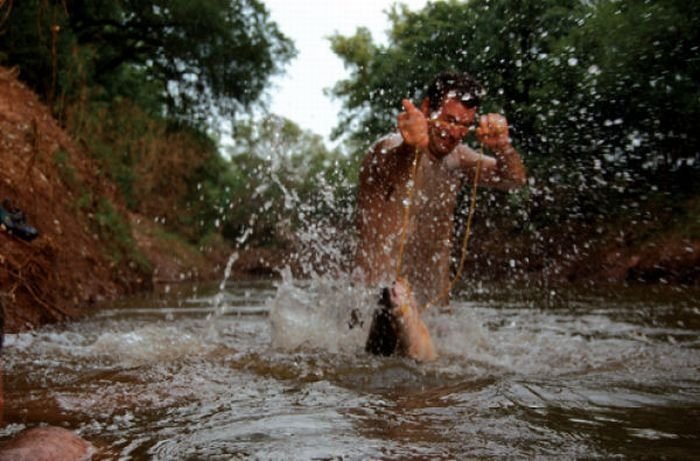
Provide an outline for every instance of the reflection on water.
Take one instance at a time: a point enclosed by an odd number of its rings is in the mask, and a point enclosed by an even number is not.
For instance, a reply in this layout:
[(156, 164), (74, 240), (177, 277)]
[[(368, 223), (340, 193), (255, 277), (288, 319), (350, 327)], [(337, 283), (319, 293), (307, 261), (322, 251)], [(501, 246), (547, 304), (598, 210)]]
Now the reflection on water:
[[(276, 286), (263, 282), (230, 284), (224, 293), (176, 286), (157, 295), (125, 301), (76, 323), (8, 337), (4, 359), (7, 405), (2, 440), (24, 428), (44, 423), (67, 426), (102, 448), (98, 459), (341, 459), (588, 458), (649, 458), (694, 459), (700, 451), (700, 314), (697, 291), (668, 289), (618, 290), (611, 293), (568, 293), (474, 289), (453, 302), (450, 308), (427, 312), (427, 321), (441, 356), (437, 362), (421, 365), (405, 359), (369, 357), (362, 352), (374, 295), (341, 280), (292, 281), (288, 276)], [(348, 329), (349, 309), (359, 309), (365, 325)]]

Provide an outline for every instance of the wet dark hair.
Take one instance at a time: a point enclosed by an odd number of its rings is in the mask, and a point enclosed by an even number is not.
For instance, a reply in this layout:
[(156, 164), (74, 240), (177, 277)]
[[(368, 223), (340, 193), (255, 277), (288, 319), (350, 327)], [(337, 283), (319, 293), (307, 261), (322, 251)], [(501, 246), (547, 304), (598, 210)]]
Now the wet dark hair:
[(450, 70), (438, 74), (427, 88), (426, 95), (429, 99), (430, 103), (430, 110), (438, 110), (443, 100), (450, 92), (454, 92), (455, 96), (467, 107), (476, 107), (480, 104), (481, 98), (485, 92), (483, 87), (480, 83), (467, 73)]

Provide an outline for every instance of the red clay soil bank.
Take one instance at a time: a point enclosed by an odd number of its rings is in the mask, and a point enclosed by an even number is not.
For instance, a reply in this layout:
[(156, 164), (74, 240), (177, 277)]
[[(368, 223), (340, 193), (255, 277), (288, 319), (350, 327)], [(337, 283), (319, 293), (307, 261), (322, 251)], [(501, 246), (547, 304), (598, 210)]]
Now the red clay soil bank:
[(115, 209), (123, 209), (119, 202), (115, 186), (99, 175), (98, 169), (84, 151), (65, 133), (33, 92), (17, 80), (17, 70), (0, 67), (0, 200), (8, 199), (25, 213), (28, 223), (39, 230), (40, 236), (29, 243), (0, 231), (0, 296), (4, 298), (5, 330), (9, 332), (24, 330), (42, 324), (62, 321), (78, 316), (81, 308), (104, 299), (147, 287), (151, 282), (129, 270), (129, 261), (118, 265), (108, 259), (106, 246), (94, 232), (93, 213), (97, 203), (85, 203), (86, 196), (95, 201), (102, 197), (110, 201)]

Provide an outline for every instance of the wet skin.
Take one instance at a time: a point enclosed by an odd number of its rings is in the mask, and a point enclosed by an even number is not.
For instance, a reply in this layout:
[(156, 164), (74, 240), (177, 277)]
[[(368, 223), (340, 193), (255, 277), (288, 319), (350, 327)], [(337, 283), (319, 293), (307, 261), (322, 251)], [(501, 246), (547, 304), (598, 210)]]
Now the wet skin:
[(382, 307), (375, 311), (366, 346), (366, 351), (373, 354), (386, 356), (396, 354), (408, 357), (422, 362), (434, 360), (437, 356), (429, 332), (422, 319), (409, 285), (405, 280), (400, 278), (389, 287), (383, 289), (380, 303)]
[[(454, 100), (446, 100), (437, 112), (430, 115), (426, 99), (418, 110), (409, 102), (405, 102), (406, 112), (399, 115), (400, 134), (393, 134), (383, 138), (374, 145), (363, 162), (359, 177), (357, 225), (359, 237), (355, 258), (356, 275), (368, 285), (388, 284), (395, 279), (401, 239), (405, 230), (406, 236), (401, 273), (411, 284), (419, 307), (434, 300), (448, 289), (450, 280), (449, 260), (453, 244), (453, 222), (458, 193), (463, 183), (474, 179), (477, 165), (481, 164), (480, 185), (503, 189), (519, 188), (525, 181), (525, 171), (520, 157), (510, 143), (505, 119), (496, 113), (480, 117), (477, 134), (494, 155), (482, 156), (461, 142), (475, 118), (475, 108), (468, 108)], [(404, 230), (404, 213), (412, 182), (414, 191), (408, 224)], [(420, 151), (419, 161), (415, 176), (411, 176), (413, 160)], [(439, 303), (446, 303), (447, 299), (441, 299)]]
[(0, 450), (0, 461), (74, 461), (91, 459), (94, 449), (90, 444), (69, 430), (53, 426), (37, 427), (24, 431), (3, 446)]
[[(11, 440), (0, 447), (0, 461), (77, 461), (90, 459), (95, 450), (91, 444), (67, 429), (51, 426), (37, 427), (23, 431)], [(1, 425), (4, 406), (4, 398), (2, 382), (2, 371), (0, 368), (0, 423)], [(2, 343), (2, 332), (0, 328), (0, 346)]]
[[(458, 100), (446, 98), (435, 113), (429, 113), (429, 101), (425, 99), (418, 110), (408, 99), (403, 102), (405, 111), (398, 115), (399, 133), (384, 137), (372, 147), (360, 169), (357, 214), (358, 244), (355, 256), (355, 275), (367, 285), (389, 285), (400, 274), (411, 284), (417, 307), (412, 310), (419, 321), (420, 311), (428, 303), (447, 304), (450, 284), (450, 257), (453, 246), (453, 222), (458, 193), (464, 181), (474, 181), (477, 166), (480, 166), (479, 185), (508, 190), (525, 184), (526, 173), (519, 155), (510, 143), (507, 120), (497, 113), (480, 116), (476, 134), (482, 145), (489, 149), (493, 156), (483, 156), (462, 143), (476, 117), (476, 110), (465, 106)], [(405, 341), (418, 340), (418, 350), (423, 350), (421, 337), (430, 335), (421, 320), (405, 331)], [(410, 201), (409, 221), (404, 225), (404, 213)], [(417, 156), (418, 162), (414, 176), (412, 165)], [(405, 232), (405, 246), (402, 254), (400, 248)], [(396, 273), (401, 256), (401, 274)], [(422, 355), (409, 349), (407, 355)]]

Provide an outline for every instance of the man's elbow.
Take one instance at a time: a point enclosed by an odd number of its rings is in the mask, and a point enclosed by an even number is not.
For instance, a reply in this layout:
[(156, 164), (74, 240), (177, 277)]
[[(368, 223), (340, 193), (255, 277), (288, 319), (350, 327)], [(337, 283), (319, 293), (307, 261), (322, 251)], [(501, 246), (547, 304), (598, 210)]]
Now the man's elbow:
[(527, 184), (527, 175), (524, 170), (517, 175), (512, 179), (512, 189), (516, 189), (521, 188)]
[(513, 190), (521, 188), (527, 184), (527, 176), (524, 170), (521, 170), (514, 174), (510, 174), (505, 177), (500, 181), (496, 183), (496, 187), (502, 190)]

